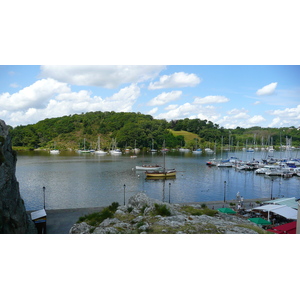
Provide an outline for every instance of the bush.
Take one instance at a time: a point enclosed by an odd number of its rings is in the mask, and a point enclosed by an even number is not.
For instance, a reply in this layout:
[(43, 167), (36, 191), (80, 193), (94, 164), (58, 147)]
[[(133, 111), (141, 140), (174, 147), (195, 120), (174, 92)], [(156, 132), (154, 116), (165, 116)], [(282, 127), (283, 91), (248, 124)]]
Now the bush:
[(110, 206), (103, 208), (103, 210), (99, 212), (97, 212), (87, 215), (80, 217), (77, 223), (85, 222), (91, 226), (97, 226), (102, 223), (105, 219), (109, 218), (113, 218), (116, 210), (119, 205), (117, 202), (113, 202)]
[(109, 207), (108, 205), (109, 210), (114, 213), (115, 213), (118, 207), (119, 207), (119, 203), (117, 202), (113, 202)]
[(171, 213), (169, 209), (167, 208), (165, 204), (159, 204), (155, 203), (154, 208), (155, 208), (153, 212), (154, 215), (169, 216), (171, 215)]

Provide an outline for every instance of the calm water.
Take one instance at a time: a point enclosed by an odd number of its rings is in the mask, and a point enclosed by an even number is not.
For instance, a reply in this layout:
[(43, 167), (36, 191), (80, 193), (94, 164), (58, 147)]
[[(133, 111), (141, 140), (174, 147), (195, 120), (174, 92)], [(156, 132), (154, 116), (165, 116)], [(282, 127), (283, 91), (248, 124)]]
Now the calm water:
[[(27, 152), (18, 154), (17, 171), (17, 176), (20, 186), (20, 190), (27, 210), (34, 210), (43, 208), (43, 185), (45, 189), (46, 209), (55, 209), (107, 206), (115, 201), (124, 204), (124, 189), (126, 202), (135, 193), (143, 191), (150, 197), (169, 202), (169, 196), (172, 203), (222, 201), (225, 193), (225, 200), (234, 199), (238, 190), (245, 199), (254, 198), (270, 198), (272, 182), (270, 177), (262, 175), (256, 175), (251, 171), (237, 171), (233, 168), (206, 167), (206, 162), (212, 155), (171, 152), (166, 155), (166, 167), (177, 169), (177, 178), (170, 180), (145, 180), (144, 172), (135, 170), (136, 165), (151, 163), (163, 164), (163, 156), (159, 154), (139, 154), (137, 158), (130, 158), (130, 155), (112, 156), (100, 156), (92, 154), (63, 153), (55, 156), (44, 152)], [(273, 177), (273, 196), (300, 197), (300, 177), (294, 176), (293, 178), (285, 179), (278, 177)], [(265, 152), (250, 153), (246, 152), (239, 152), (235, 153), (223, 153), (223, 157), (233, 155), (243, 160), (259, 159), (266, 156)], [(274, 151), (274, 157), (284, 157), (284, 153)], [(293, 157), (297, 157), (298, 153), (292, 152)]]

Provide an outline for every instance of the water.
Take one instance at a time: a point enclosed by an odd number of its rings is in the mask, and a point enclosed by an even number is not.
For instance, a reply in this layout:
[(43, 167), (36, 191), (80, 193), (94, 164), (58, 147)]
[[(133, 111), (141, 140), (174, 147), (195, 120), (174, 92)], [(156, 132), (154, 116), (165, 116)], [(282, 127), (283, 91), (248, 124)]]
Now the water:
[[(177, 169), (177, 179), (159, 180), (146, 180), (144, 172), (135, 170), (136, 165), (156, 163), (163, 164), (163, 154), (139, 154), (137, 158), (130, 158), (130, 155), (112, 156), (100, 156), (93, 154), (80, 154), (68, 152), (57, 155), (51, 155), (45, 152), (25, 152), (18, 154), (17, 171), (16, 175), (20, 185), (20, 191), (27, 210), (35, 210), (43, 208), (44, 199), (43, 186), (45, 190), (46, 209), (64, 209), (90, 207), (106, 206), (114, 202), (124, 203), (124, 195), (126, 203), (130, 197), (138, 192), (144, 192), (150, 197), (161, 200), (174, 203), (220, 201), (234, 199), (238, 191), (246, 199), (271, 197), (271, 191), (273, 196), (300, 197), (300, 177), (295, 176), (287, 179), (257, 175), (250, 171), (237, 171), (233, 168), (206, 167), (206, 161), (213, 155), (171, 152), (166, 155), (166, 167)], [(229, 156), (233, 155), (243, 160), (259, 159), (264, 156), (266, 152), (247, 153), (243, 152), (225, 154)], [(283, 157), (281, 152), (274, 152), (274, 157)]]

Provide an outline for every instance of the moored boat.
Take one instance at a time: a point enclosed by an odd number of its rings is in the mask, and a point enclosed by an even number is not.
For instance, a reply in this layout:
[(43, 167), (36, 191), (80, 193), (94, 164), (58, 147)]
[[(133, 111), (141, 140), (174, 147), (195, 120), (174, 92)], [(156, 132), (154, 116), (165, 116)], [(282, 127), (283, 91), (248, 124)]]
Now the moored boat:
[(152, 171), (157, 170), (162, 170), (163, 168), (162, 166), (158, 165), (147, 165), (145, 164), (141, 166), (136, 166), (136, 170), (148, 170), (146, 171), (154, 170)]
[(174, 169), (167, 169), (169, 170), (164, 170), (150, 171), (146, 171), (146, 177), (149, 178), (163, 178), (172, 177), (176, 177), (176, 170)]

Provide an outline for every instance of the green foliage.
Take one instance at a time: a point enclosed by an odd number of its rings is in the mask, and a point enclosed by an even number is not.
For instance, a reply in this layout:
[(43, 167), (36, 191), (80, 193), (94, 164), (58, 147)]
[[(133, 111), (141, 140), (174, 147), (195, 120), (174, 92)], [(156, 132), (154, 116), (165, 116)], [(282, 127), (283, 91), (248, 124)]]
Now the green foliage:
[(105, 219), (109, 218), (113, 218), (116, 211), (119, 205), (117, 202), (113, 202), (110, 206), (104, 208), (102, 211), (93, 213), (91, 214), (80, 217), (77, 223), (85, 222), (90, 225), (93, 226), (97, 226), (102, 223)]
[(202, 208), (201, 209), (190, 206), (183, 206), (182, 205), (181, 210), (188, 214), (197, 216), (204, 215), (213, 216), (217, 214), (218, 212), (217, 210), (213, 210), (206, 207)]
[(159, 204), (155, 203), (154, 206), (154, 211), (152, 213), (153, 215), (170, 216), (171, 214), (170, 210), (167, 208), (165, 204)]
[[(139, 113), (127, 112), (103, 112), (99, 111), (65, 116), (57, 118), (46, 119), (35, 124), (25, 126), (21, 125), (10, 129), (10, 133), (12, 137), (12, 142), (14, 147), (24, 147), (32, 149), (43, 147), (46, 148), (52, 148), (55, 142), (58, 149), (64, 150), (68, 148), (77, 149), (82, 146), (83, 139), (86, 138), (86, 144), (92, 148), (96, 145), (97, 139), (100, 134), (101, 138), (101, 147), (105, 149), (109, 148), (112, 138), (116, 138), (119, 148), (131, 147), (146, 148), (151, 148), (152, 138), (156, 149), (161, 148), (165, 140), (166, 147), (173, 148), (183, 146), (194, 147), (196, 138), (198, 141), (198, 146), (205, 147), (207, 143), (215, 143), (220, 147), (222, 141), (225, 148), (228, 144), (243, 146), (246, 144), (251, 145), (261, 145), (263, 140), (265, 144), (277, 146), (286, 144), (285, 138), (287, 136), (292, 139), (294, 147), (300, 146), (300, 131), (293, 127), (289, 128), (262, 128), (257, 126), (245, 129), (238, 127), (235, 129), (226, 129), (207, 120), (193, 119), (174, 120), (170, 121), (153, 119), (152, 116)], [(187, 132), (195, 135), (191, 141)], [(180, 132), (185, 132), (184, 137)]]
[(108, 209), (112, 212), (115, 213), (118, 207), (119, 207), (119, 203), (117, 202), (113, 202), (109, 207), (108, 205)]

